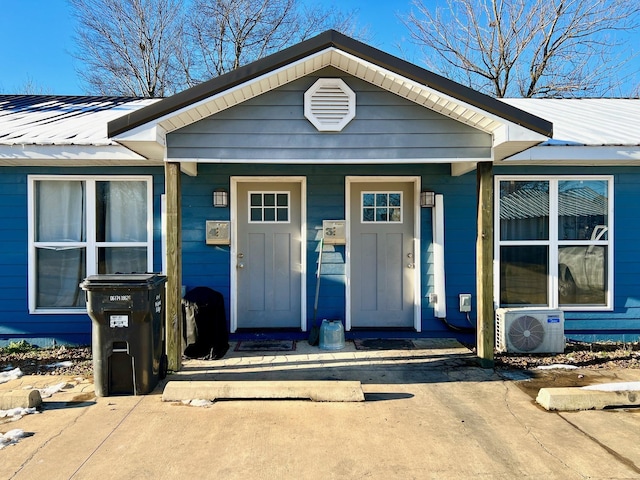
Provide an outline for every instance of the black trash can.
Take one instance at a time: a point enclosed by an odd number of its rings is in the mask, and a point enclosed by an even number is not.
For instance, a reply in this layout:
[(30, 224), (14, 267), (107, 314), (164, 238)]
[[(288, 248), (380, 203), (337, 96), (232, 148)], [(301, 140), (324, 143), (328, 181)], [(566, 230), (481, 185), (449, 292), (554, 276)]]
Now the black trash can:
[(229, 348), (227, 323), (224, 302), (224, 298), (222, 294), (208, 287), (201, 286), (190, 290), (184, 297), (182, 302), (183, 310), (184, 326), (183, 330), (187, 346), (184, 350), (184, 355), (189, 358), (220, 359), (225, 355)]
[(167, 360), (164, 350), (164, 317), (166, 276), (152, 273), (143, 274), (110, 274), (89, 276), (79, 286), (86, 291), (86, 301), (88, 313), (92, 321), (92, 348), (95, 392), (97, 396), (126, 395), (140, 395), (150, 393), (160, 380), (166, 376)]

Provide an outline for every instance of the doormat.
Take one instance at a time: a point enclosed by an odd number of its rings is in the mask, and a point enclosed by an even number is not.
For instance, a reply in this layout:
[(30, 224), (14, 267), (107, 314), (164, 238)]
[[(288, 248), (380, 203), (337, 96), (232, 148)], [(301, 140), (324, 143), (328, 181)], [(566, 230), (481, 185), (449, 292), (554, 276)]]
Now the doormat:
[(234, 350), (240, 352), (263, 352), (261, 351), (269, 352), (296, 351), (296, 343), (292, 340), (277, 340), (273, 341), (267, 340), (256, 340), (254, 341), (242, 341), (238, 342)]
[(358, 350), (410, 350), (416, 348), (414, 343), (410, 340), (404, 339), (354, 339), (355, 348)]

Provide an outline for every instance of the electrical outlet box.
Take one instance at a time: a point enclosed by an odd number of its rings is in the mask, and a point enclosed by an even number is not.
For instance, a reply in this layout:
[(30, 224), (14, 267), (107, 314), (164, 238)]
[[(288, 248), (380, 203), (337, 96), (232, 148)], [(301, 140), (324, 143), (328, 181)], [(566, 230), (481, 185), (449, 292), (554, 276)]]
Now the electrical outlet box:
[(230, 221), (206, 221), (206, 245), (230, 245)]
[(323, 233), (324, 243), (330, 245), (346, 245), (346, 231), (345, 220), (323, 220)]
[(459, 308), (460, 312), (470, 312), (471, 310), (471, 294), (460, 294), (459, 297)]

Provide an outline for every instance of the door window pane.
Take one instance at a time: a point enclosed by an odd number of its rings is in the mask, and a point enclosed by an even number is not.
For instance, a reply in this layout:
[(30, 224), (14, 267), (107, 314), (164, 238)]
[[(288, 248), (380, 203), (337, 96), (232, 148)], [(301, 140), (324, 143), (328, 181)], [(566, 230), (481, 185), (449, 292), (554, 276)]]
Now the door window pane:
[(500, 240), (547, 240), (549, 236), (549, 181), (500, 181)]
[(369, 192), (362, 193), (361, 200), (361, 219), (363, 223), (371, 222), (384, 223), (393, 223), (402, 221), (402, 196), (401, 192)]
[(500, 250), (500, 302), (501, 306), (520, 305), (542, 306), (548, 304), (548, 246), (502, 246)]
[(264, 222), (285, 223), (289, 222), (289, 192), (251, 192), (249, 195), (250, 206), (249, 211), (249, 221), (256, 223)]

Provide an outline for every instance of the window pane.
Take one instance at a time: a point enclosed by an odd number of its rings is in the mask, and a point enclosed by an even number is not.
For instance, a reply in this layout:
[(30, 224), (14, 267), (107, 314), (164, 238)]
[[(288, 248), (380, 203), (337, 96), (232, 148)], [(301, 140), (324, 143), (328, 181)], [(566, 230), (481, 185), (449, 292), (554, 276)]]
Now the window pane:
[(36, 303), (38, 308), (79, 308), (85, 306), (85, 297), (78, 284), (86, 277), (86, 260), (84, 248), (37, 248), (36, 253)]
[(548, 285), (547, 281), (548, 273), (548, 246), (505, 246), (500, 248), (500, 306), (534, 305), (541, 306), (548, 306)]
[(288, 206), (288, 194), (278, 194), (277, 197), (277, 205), (280, 206)]
[(251, 216), (251, 221), (256, 222), (262, 221), (262, 209), (260, 208), (251, 208), (250, 214)]
[(390, 220), (394, 222), (400, 222), (401, 220), (401, 209), (397, 208), (391, 208), (390, 210), (389, 208), (390, 214)]
[(559, 240), (606, 240), (607, 238), (608, 186), (607, 181), (589, 181), (578, 180), (574, 181), (560, 181), (558, 185), (558, 207), (559, 211), (558, 222)]
[(264, 214), (263, 212), (264, 217), (263, 220), (268, 222), (272, 222), (275, 221), (275, 208), (264, 208)]
[(560, 246), (558, 253), (559, 280), (558, 284), (560, 305), (606, 305), (607, 283), (606, 285), (608, 263), (606, 246)]
[(278, 208), (277, 211), (277, 221), (282, 222), (288, 222), (288, 208)]
[(362, 195), (362, 202), (364, 207), (367, 207), (374, 206), (374, 201), (375, 195), (373, 194), (366, 194), (366, 193)]
[(99, 242), (147, 242), (147, 182), (135, 181), (97, 181), (96, 186), (96, 237)]
[(392, 206), (400, 207), (401, 205), (401, 194), (399, 193), (394, 193), (389, 195), (389, 205)]
[(500, 181), (500, 240), (547, 240), (549, 236), (549, 181)]
[(388, 209), (384, 208), (377, 208), (376, 211), (376, 222), (387, 222), (388, 220)]
[(124, 248), (107, 247), (109, 248), (99, 248), (98, 253), (98, 274), (127, 273), (145, 273), (147, 270), (147, 251), (146, 247)]
[(264, 205), (267, 206), (275, 206), (275, 194), (264, 193)]
[(86, 242), (85, 221), (85, 183), (80, 181), (36, 181), (35, 186), (35, 240), (39, 242)]
[(380, 207), (383, 206), (387, 206), (388, 204), (388, 195), (386, 194), (376, 194), (376, 206)]
[(363, 221), (366, 222), (370, 222), (374, 220), (374, 213), (375, 209), (373, 208), (364, 208), (363, 211)]
[(251, 206), (262, 206), (262, 195), (258, 193), (259, 194), (251, 194), (250, 197), (250, 202)]

